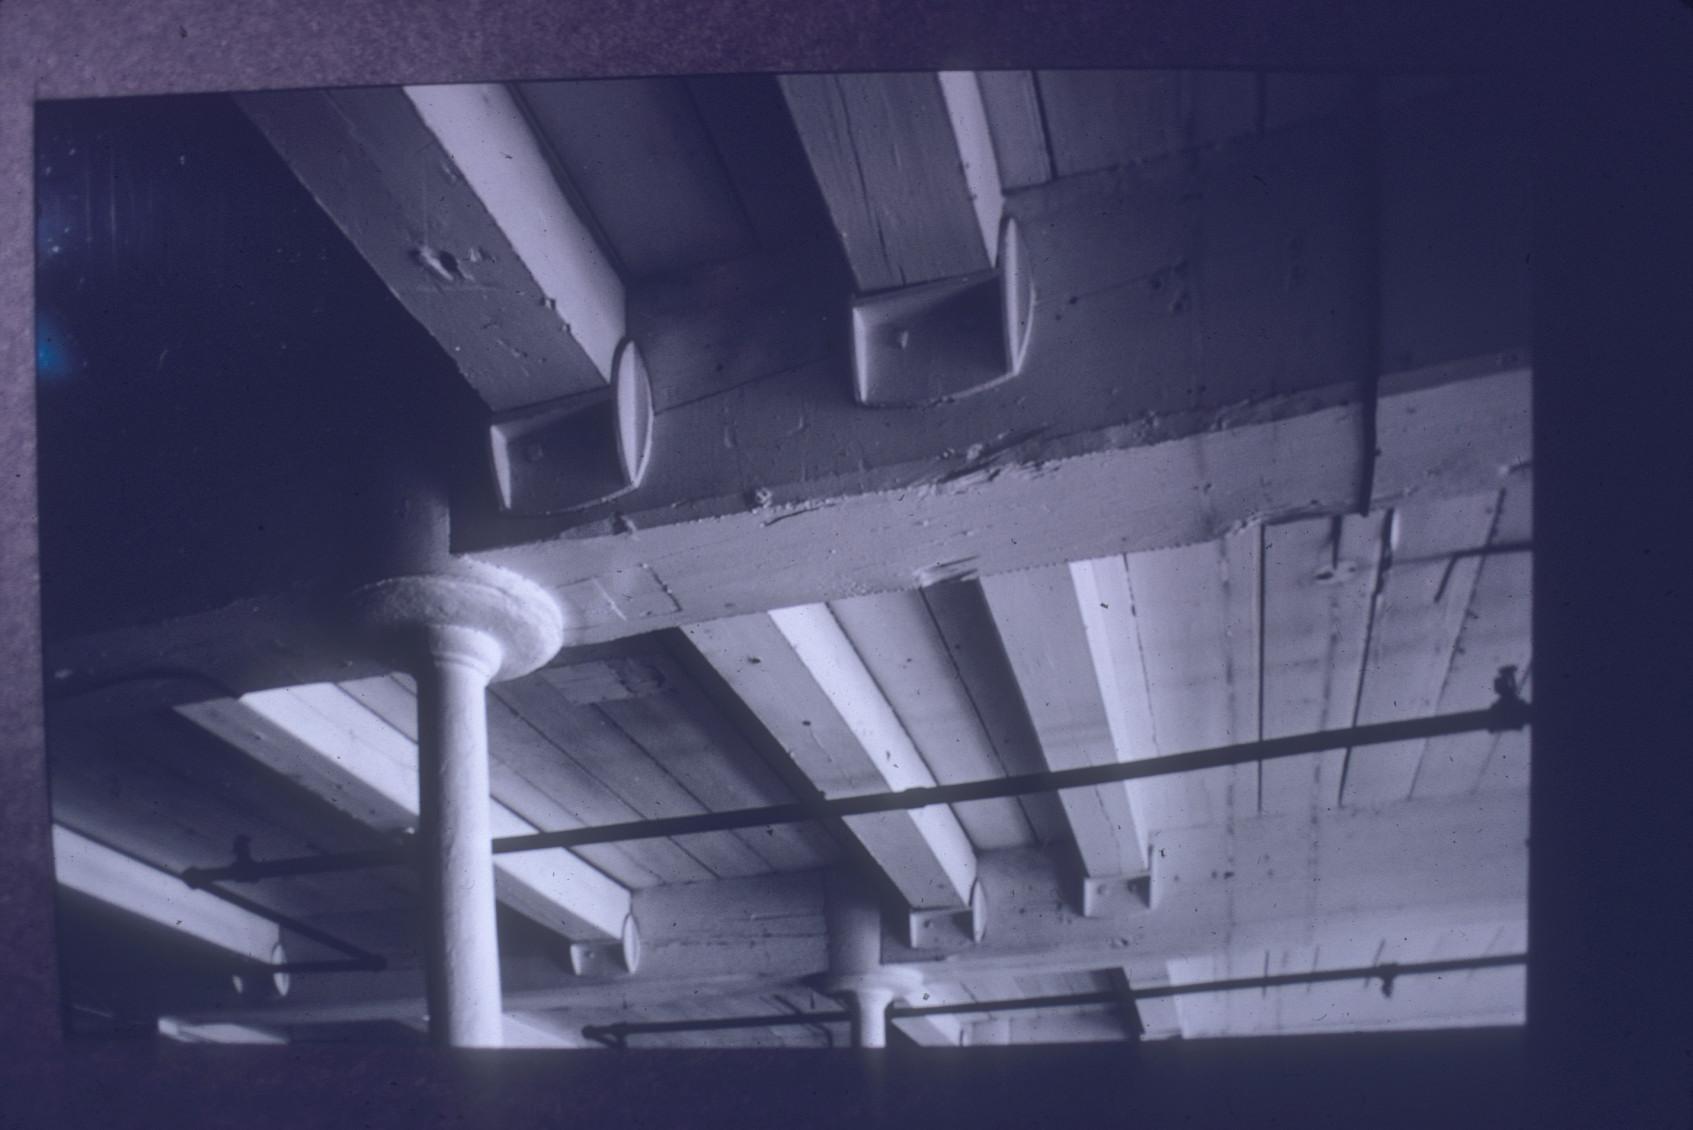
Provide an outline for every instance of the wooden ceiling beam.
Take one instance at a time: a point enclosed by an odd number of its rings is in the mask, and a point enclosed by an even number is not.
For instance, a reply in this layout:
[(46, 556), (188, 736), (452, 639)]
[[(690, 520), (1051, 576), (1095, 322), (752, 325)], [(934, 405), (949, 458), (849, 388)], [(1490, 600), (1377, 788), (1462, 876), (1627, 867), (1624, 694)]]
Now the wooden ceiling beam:
[[(1068, 867), (1047, 852), (1027, 849), (982, 854), (977, 866), (991, 912), (983, 941), (917, 950), (893, 932), (883, 934), (883, 960), (929, 970), (940, 984), (982, 975), (1039, 976), (1154, 964), (1213, 952), (1223, 936), (1235, 947), (1331, 946), (1346, 938), (1376, 937), (1524, 919), (1527, 887), (1527, 797), (1501, 793), (1437, 800), (1410, 800), (1376, 810), (1341, 810), (1260, 817), (1227, 825), (1173, 830), (1154, 836), (1152, 904), (1113, 899), (1092, 919), (1068, 908)], [(510, 958), (503, 974), (507, 1010), (620, 1010), (673, 999), (753, 993), (800, 982), (827, 970), (828, 952), (822, 871), (651, 888), (633, 897), (642, 937), (642, 962), (635, 975), (568, 978), (548, 959)], [(422, 997), (420, 974), (399, 970), (382, 973), (299, 979), (290, 999), (267, 1008), (192, 1018), (258, 1024), (353, 1021), (408, 1014)]]
[(1033, 296), (1016, 221), (1007, 222), (1003, 186), (982, 89), (972, 72), (782, 75), (780, 85), (855, 280), (852, 335), (855, 399), (863, 405), (907, 407), (945, 402), (992, 387), (1021, 371)]
[[(417, 824), (418, 812), (417, 743), (352, 695), (331, 683), (253, 693), (234, 700), (213, 700), (177, 707), (182, 716), (354, 817), (377, 828), (398, 833)], [(563, 849), (496, 859), (496, 883), (500, 900), (532, 920), (577, 942), (616, 942), (631, 908), (629, 891), (569, 851)], [(493, 835), (527, 834), (538, 829), (495, 798), (490, 801)]]
[(193, 890), (175, 874), (156, 868), (104, 845), (68, 827), (56, 824), (52, 831), (55, 874), (60, 886), (197, 940), (233, 956), (257, 963), (272, 963), (281, 940), (280, 929), (274, 922), (201, 891)]
[[(841, 393), (845, 349), (818, 355), (818, 339), (783, 347), (815, 309), (753, 319), (746, 293), (699, 289), (695, 339), (744, 341), (731, 357), (653, 344), (655, 400), (653, 451), (642, 485), (611, 504), (567, 518), (519, 518), (464, 508), (453, 515), (454, 550), (508, 566), (548, 584), (573, 611), (578, 642), (591, 643), (702, 620), (1069, 561), (1201, 542), (1253, 523), (1353, 512), (1370, 463), (1363, 448), (1368, 373), (1379, 372), (1372, 507), (1497, 489), (1508, 469), (1530, 460), (1528, 328), (1513, 297), (1528, 293), (1523, 248), (1512, 227), (1490, 222), (1525, 176), (1519, 164), (1501, 158), (1478, 171), (1449, 160), (1435, 173), (1373, 181), (1356, 133), (1321, 121), (1168, 160), (1056, 180), (1008, 196), (1007, 208), (1018, 215), (1039, 294), (1023, 376), (939, 408), (869, 412)], [(167, 667), (215, 673), (239, 691), (350, 676), (310, 633), (310, 602), (281, 590), (94, 636), (47, 642), (49, 666), (90, 680)], [(1400, 129), (1389, 114), (1384, 141), (1401, 163), (1442, 135), (1488, 120), (1459, 104)], [(1399, 234), (1418, 216), (1458, 233), (1433, 257), (1416, 255), (1407, 236), (1378, 249), (1373, 198)], [(699, 394), (670, 399), (690, 356), (736, 369), (732, 383), (694, 379)], [(1369, 327), (1379, 316), (1384, 326), (1418, 325), (1416, 345), (1372, 356)], [(1510, 133), (1504, 125), (1465, 142), (1475, 152)], [(1484, 302), (1469, 302), (1470, 279), (1490, 280)], [(669, 305), (660, 323), (687, 317)]]
[(781, 76), (780, 85), (861, 292), (876, 292), (976, 273), (992, 268), (1003, 206), (999, 175), (974, 74), (886, 73), (882, 74), (810, 74)]
[[(689, 641), (756, 718), (808, 785), (830, 798), (933, 785), (935, 781), (900, 720), (828, 607), (813, 605), (695, 624), (683, 630)], [(845, 818), (844, 823), (912, 910), (962, 910), (968, 906), (975, 875), (975, 851), (950, 808), (937, 808)]]
[[(1127, 761), (1135, 752), (1119, 746), (1109, 722), (1104, 677), (1097, 660), (1073, 571), (1069, 565), (1056, 565), (983, 579), (981, 586), (1026, 708), (1034, 725), (1045, 768), (1057, 770)], [(1141, 876), (1146, 872), (1145, 848), (1125, 784), (1117, 784), (1082, 790), (1065, 790), (1058, 795), (1087, 880)]]
[(605, 387), (625, 328), (624, 286), (583, 216), (570, 203), (552, 171), (547, 154), (509, 90), (501, 84), (250, 93), (238, 96), (240, 104), (315, 198), (399, 300), (457, 362), (466, 379), (494, 412), (517, 408)]

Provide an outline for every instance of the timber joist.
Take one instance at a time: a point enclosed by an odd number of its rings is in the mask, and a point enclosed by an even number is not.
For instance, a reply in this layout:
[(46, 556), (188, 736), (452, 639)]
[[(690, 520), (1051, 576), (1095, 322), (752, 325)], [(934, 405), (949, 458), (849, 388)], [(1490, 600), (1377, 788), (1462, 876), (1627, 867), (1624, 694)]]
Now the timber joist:
[[(560, 1011), (570, 1027), (718, 995), (755, 1019), (773, 994), (818, 990), (848, 1002), (859, 1041), (992, 1042), (1014, 1030), (1003, 1018), (958, 1025), (1010, 979), (1095, 979), (1024, 990), (1030, 999), (1122, 1006), (1069, 1032), (1195, 1026), (1135, 1011), (1131, 979), (1147, 1003), (1244, 983), (1235, 964), (1421, 931), (1507, 931), (1523, 916), (1525, 798), (1512, 785), (1530, 712), (1508, 672), (1485, 707), (1485, 674), (1526, 657), (1526, 628), (1471, 612), (1520, 597), (1531, 450), (1525, 326), (1513, 316), (1519, 249), (1486, 218), (1508, 201), (1514, 168), (1435, 160), (1447, 145), (1487, 153), (1492, 134), (1448, 109), (1384, 106), (1379, 140), (1337, 110), (1285, 121), (1241, 75), (1175, 82), (1006, 74), (786, 76), (764, 86), (815, 214), (749, 215), (748, 162), (721, 135), (740, 94), (639, 79), (606, 94), (534, 84), (242, 96), (248, 113), (400, 303), (451, 356), (484, 409), (480, 499), (443, 472), (402, 554), (157, 617), (46, 645), (56, 680), (97, 688), (163, 670), (182, 677), (162, 716), (241, 752), (273, 790), (264, 820), (299, 799), (303, 830), (210, 868), (239, 812), (227, 803), (197, 840), (160, 816), (120, 812), (179, 854), (148, 872), (62, 832), (68, 887), (111, 900), (131, 874), (217, 948), (297, 977), (286, 998), (176, 1018), (179, 1032), (392, 1018), (460, 1045), (494, 1045)], [(1120, 87), (1205, 142), (1094, 129), (1085, 112), (1096, 91)], [(690, 179), (638, 194), (641, 146), (618, 133), (635, 125), (691, 154)], [(316, 962), (279, 910), (300, 926), (350, 940), (347, 961)], [(419, 961), (397, 925), (416, 902), (432, 917)], [(336, 618), (372, 629), (362, 649), (323, 646)], [(1451, 248), (1424, 246), (1428, 218), (1451, 216)], [(97, 810), (94, 773), (62, 795)], [(240, 898), (221, 885), (293, 877)]]
[(790, 75), (780, 81), (858, 288), (851, 305), (854, 395), (860, 405), (883, 407), (935, 404), (984, 390), (1020, 373), (1026, 356), (1036, 295), (1017, 220), (1004, 210), (1004, 188), (978, 76), (964, 71), (936, 74)]

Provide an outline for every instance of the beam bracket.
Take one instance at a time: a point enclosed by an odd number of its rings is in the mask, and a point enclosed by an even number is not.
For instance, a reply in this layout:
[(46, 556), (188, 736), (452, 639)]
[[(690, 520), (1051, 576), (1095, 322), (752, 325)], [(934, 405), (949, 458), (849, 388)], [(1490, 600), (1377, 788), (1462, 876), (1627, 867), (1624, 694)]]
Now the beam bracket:
[(855, 397), (861, 405), (876, 407), (906, 407), (944, 403), (997, 385), (1021, 373), (1028, 346), (1035, 292), (1015, 218), (1008, 216), (1001, 221), (997, 265), (990, 270), (860, 295), (852, 306)]
[(1120, 907), (1132, 905), (1138, 909), (1150, 908), (1151, 876), (1148, 872), (1136, 875), (1084, 876), (1081, 881), (1079, 902), (1083, 918), (1101, 917)]
[(907, 944), (914, 949), (950, 948), (960, 943), (973, 944), (980, 943), (986, 935), (988, 916), (986, 891), (979, 878), (972, 883), (967, 907), (962, 910), (917, 909), (908, 914)]
[(613, 977), (638, 972), (641, 956), (639, 929), (632, 914), (625, 917), (618, 941), (602, 943), (576, 942), (569, 946), (571, 968), (574, 974), (583, 977)]
[(617, 498), (639, 486), (646, 472), (651, 446), (653, 406), (646, 364), (634, 342), (625, 338), (616, 352), (611, 383), (604, 388), (497, 413), (489, 426), (490, 455), (500, 508), (505, 513), (530, 516), (572, 511)]

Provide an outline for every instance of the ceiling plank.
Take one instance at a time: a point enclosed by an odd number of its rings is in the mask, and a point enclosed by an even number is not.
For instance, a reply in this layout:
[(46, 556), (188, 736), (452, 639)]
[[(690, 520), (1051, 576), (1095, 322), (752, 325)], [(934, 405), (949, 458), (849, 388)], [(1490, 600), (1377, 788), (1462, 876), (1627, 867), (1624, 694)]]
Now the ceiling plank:
[[(697, 814), (706, 811), (706, 806), (661, 766), (597, 705), (573, 704), (548, 680), (549, 671), (543, 671), (493, 687), (492, 693), (555, 746), (560, 759), (567, 758), (614, 796), (630, 815), (613, 819), (635, 819)], [(690, 877), (697, 880), (763, 873), (771, 868), (747, 842), (746, 835), (724, 832), (673, 838), (676, 849), (695, 860), (705, 872)], [(685, 881), (678, 877), (665, 876), (665, 881)]]
[(63, 825), (55, 824), (51, 832), (56, 881), (63, 887), (198, 940), (234, 956), (260, 963), (270, 963), (281, 940), (280, 928), (270, 920), (188, 886), (178, 876), (125, 855)]
[[(1526, 548), (1532, 535), (1533, 493), (1529, 475), (1514, 476), (1501, 496), (1498, 517), (1488, 537), (1488, 546), (1508, 551), (1480, 557), (1468, 607), (1438, 699), (1438, 710), (1464, 710), (1486, 705), (1493, 699), (1493, 679), (1501, 667), (1514, 666), (1520, 680), (1529, 672), (1531, 663), (1533, 558), (1527, 551), (1509, 551), (1508, 547)], [(1518, 734), (1507, 744), (1504, 734), (1481, 733), (1428, 741), (1424, 746), (1411, 790), (1416, 797), (1460, 794), (1476, 788), (1495, 751), (1506, 745), (1523, 745), (1526, 735)]]
[[(1524, 792), (1401, 802), (1378, 809), (1339, 809), (1253, 818), (1236, 824), (1173, 830), (1155, 836), (1152, 905), (1116, 900), (1091, 919), (1068, 907), (1068, 866), (1048, 852), (1026, 849), (982, 854), (978, 866), (990, 910), (989, 931), (980, 943), (942, 950), (912, 950), (896, 933), (883, 933), (883, 960), (932, 970), (940, 983), (1089, 972), (1121, 966), (1128, 955), (1138, 967), (1213, 952), (1221, 939), (1236, 947), (1323, 946), (1331, 952), (1335, 938), (1373, 938), (1526, 919), (1528, 803)], [(507, 959), (502, 976), (508, 1009), (614, 1009), (686, 996), (695, 1000), (798, 983), (827, 969), (826, 872), (815, 872), (650, 888), (633, 896), (644, 956), (637, 975), (561, 979), (556, 963), (536, 958)], [(344, 1022), (411, 1013), (423, 995), (420, 972), (394, 970), (357, 979), (301, 978), (290, 998), (271, 1008), (191, 1018), (266, 1024), (284, 1019)]]
[[(1432, 714), (1438, 705), (1470, 605), (1482, 558), (1452, 555), (1487, 543), (1499, 505), (1499, 494), (1491, 493), (1398, 508), (1391, 521), (1392, 556), (1381, 567), (1371, 614), (1369, 641), (1354, 725)], [(1409, 796), (1425, 742), (1392, 743), (1348, 752), (1338, 803), (1362, 806), (1397, 801)], [(1480, 690), (1491, 702), (1492, 675), (1488, 673)]]
[[(919, 590), (925, 608), (947, 650), (962, 685), (976, 713), (985, 739), (983, 777), (1038, 772), (1044, 767), (1038, 735), (1018, 692), (1015, 678), (980, 585), (976, 580), (964, 579), (937, 584)], [(1054, 794), (1033, 794), (1015, 799), (1039, 843), (1063, 843), (1069, 834), (1063, 808)]]
[(933, 73), (782, 75), (781, 88), (861, 292), (871, 292), (976, 273), (991, 268), (997, 243), (999, 183), (981, 107), (973, 76), (945, 80)]
[(503, 1017), (502, 1048), (592, 1049), (602, 1046), (583, 1037), (579, 1028), (562, 1022), (558, 1018), (537, 1012), (506, 1012)]
[[(1065, 769), (1114, 763), (1124, 758), (1110, 727), (1102, 682), (1108, 674), (1098, 668), (1075, 580), (1068, 565), (1057, 565), (984, 579), (981, 585), (1025, 705), (1036, 729), (1045, 769)], [(1125, 786), (1117, 784), (1082, 790), (1066, 790), (1058, 794), (1085, 873), (1089, 878), (1142, 874), (1146, 868), (1145, 848)]]
[[(1161, 740), (1154, 719), (1151, 694), (1153, 680), (1149, 668), (1159, 657), (1146, 646), (1141, 619), (1141, 596), (1137, 595), (1125, 556), (1119, 555), (1076, 563), (1071, 569), (1100, 678), (1112, 737), (1120, 759), (1131, 761), (1158, 755), (1170, 746)], [(1203, 776), (1186, 774), (1170, 777), (1156, 777), (1124, 783), (1143, 843), (1159, 830), (1201, 819), (1210, 809)]]
[[(718, 714), (713, 704), (696, 687), (673, 685), (664, 692), (636, 700), (603, 703), (598, 707), (710, 811), (730, 810), (786, 802), (792, 796), (744, 740)], [(821, 837), (798, 825), (737, 832), (743, 843), (765, 864), (760, 870), (804, 870), (822, 866), (831, 856), (818, 849), (826, 846)]]
[[(1264, 528), (1265, 612), (1264, 732), (1267, 738), (1350, 726), (1362, 671), (1371, 599), (1381, 552), (1385, 513), (1307, 519)], [(1338, 750), (1261, 764), (1261, 807), (1267, 813), (1307, 811), (1337, 803), (1344, 752)]]
[(1074, 1008), (1015, 1012), (1002, 1017), (1005, 1028), (1004, 1042), (1011, 1044), (1068, 1044), (1124, 1041), (1125, 1033), (1121, 1020), (1113, 1006), (1092, 1006), (1081, 1009)]
[[(933, 777), (875, 680), (828, 609), (818, 605), (695, 624), (683, 630), (687, 638), (745, 704), (810, 784), (828, 798), (935, 784)], [(975, 871), (975, 850), (949, 808), (845, 818), (845, 825), (913, 909), (961, 909), (967, 905)]]
[(623, 284), (553, 174), (546, 154), (507, 88), (496, 83), (468, 85), (247, 93), (237, 99), (304, 184), (401, 302), (457, 362), (465, 377), (492, 410), (505, 410), (604, 387), (624, 328)]
[[(1525, 1018), (1526, 970), (1519, 965), (1394, 979), (1391, 995), (1383, 993), (1381, 980), (1332, 982), (1177, 997), (1185, 1038), (1366, 1031), (1522, 1024)], [(1367, 966), (1382, 962), (1408, 963), (1436, 959), (1429, 942), (1442, 941), (1451, 950), (1442, 957), (1463, 958), (1486, 955), (1501, 924), (1480, 922), (1471, 926), (1418, 935), (1357, 939), (1355, 946), (1331, 939), (1327, 945), (1245, 950), (1236, 949), (1171, 962), (1173, 984)]]
[(178, 1021), (168, 1017), (159, 1017), (158, 1032), (162, 1037), (186, 1043), (243, 1044), (283, 1044), (288, 1042), (286, 1036), (280, 1033), (248, 1026), (221, 1024), (191, 1024)]
[[(951, 653), (927, 601), (928, 593), (919, 591), (853, 598), (828, 605), (879, 686), (938, 783), (946, 784), (1006, 775), (1008, 767), (998, 754), (960, 670), (965, 658)], [(955, 815), (978, 850), (995, 850), (1033, 843), (1032, 830), (1016, 797), (954, 805)]]
[[(542, 828), (561, 829), (637, 819), (637, 814), (627, 803), (579, 765), (498, 695), (488, 697), (492, 792), (528, 822)], [(630, 889), (666, 881), (689, 882), (710, 877), (707, 868), (667, 839), (582, 847), (576, 854), (596, 868)]]
[[(1258, 530), (1250, 529), (1209, 543), (1127, 555), (1127, 566), (1154, 738), (1160, 754), (1254, 740), (1258, 737), (1258, 650), (1256, 606), (1259, 581)], [(1166, 788), (1160, 796), (1158, 818), (1168, 827), (1224, 822), (1258, 812), (1256, 766), (1243, 765), (1184, 775), (1180, 790)]]
[(1034, 73), (1029, 71), (981, 71), (976, 76), (1003, 188), (1007, 192), (1045, 183), (1053, 177), (1052, 161), (1044, 123), (1044, 111)]
[[(890, 1024), (917, 1045), (955, 1047), (963, 1045), (965, 1030), (970, 1020), (969, 1016), (932, 1016), (898, 1017), (891, 1019)], [(918, 1007), (965, 1003), (975, 999), (959, 985), (935, 982), (926, 984), (904, 1003)]]
[[(415, 826), (418, 816), (417, 744), (336, 685), (321, 684), (248, 694), (237, 700), (213, 700), (178, 707), (183, 716), (346, 812), (381, 830), (398, 832)], [(528, 917), (577, 941), (617, 939), (630, 908), (629, 891), (567, 850), (559, 850), (502, 857), (495, 861), (497, 890), (501, 901)], [(491, 801), (491, 831), (496, 836), (520, 835), (539, 830), (496, 799)]]
[(1258, 96), (1255, 75), (1247, 71), (1068, 70), (1039, 72), (1038, 79), (1056, 172), (1059, 177), (1137, 163), (1251, 134), (1257, 126)]
[[(225, 863), (241, 841), (258, 857), (291, 857), (327, 851), (364, 850), (382, 845), (381, 835), (305, 790), (294, 787), (261, 764), (231, 755), (225, 743), (166, 710), (120, 721), (88, 719), (66, 709), (52, 715), (51, 798), (55, 819), (69, 827), (97, 832), (101, 843), (169, 872)], [(349, 876), (304, 876), (249, 892), (254, 900), (291, 916), (312, 916), (356, 907), (397, 909), (412, 904), (416, 887), (407, 874), (381, 871)]]
[(630, 78), (598, 81), (526, 82), (514, 87), (571, 186), (578, 193), (629, 283), (739, 256), (751, 250), (753, 234), (683, 80), (675, 78)]

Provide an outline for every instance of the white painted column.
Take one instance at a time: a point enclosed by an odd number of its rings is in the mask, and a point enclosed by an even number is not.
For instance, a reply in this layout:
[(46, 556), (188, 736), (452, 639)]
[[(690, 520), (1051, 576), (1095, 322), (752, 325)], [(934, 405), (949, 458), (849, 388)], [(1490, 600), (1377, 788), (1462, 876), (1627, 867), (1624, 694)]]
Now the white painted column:
[(499, 1047), (504, 1029), (493, 865), (486, 695), (490, 682), (522, 675), (548, 661), (562, 646), (564, 619), (558, 604), (543, 590), (518, 575), (487, 566), (460, 564), (441, 574), (393, 578), (355, 593), (356, 615), (396, 664), (410, 670), (417, 681), (421, 872), (427, 901), (428, 927), (426, 952), (430, 1034), (435, 1043), (453, 1047)]
[(893, 1001), (895, 994), (891, 987), (877, 984), (861, 984), (849, 993), (850, 1004), (853, 1014), (853, 1043), (856, 1048), (885, 1048), (887, 1040), (887, 1010)]
[(437, 1042), (458, 1047), (500, 1046), (503, 1028), (490, 821), (490, 797), (485, 694), (501, 658), (499, 644), (478, 631), (442, 625), (429, 631), (427, 659), (415, 668), (418, 710), (420, 827), (425, 886), (431, 906), (428, 960), (431, 1035)]
[(908, 967), (881, 964), (882, 930), (880, 909), (872, 893), (851, 876), (838, 872), (829, 883), (827, 904), (830, 971), (824, 982), (825, 990), (845, 1001), (852, 1013), (852, 1039), (855, 1047), (878, 1049), (887, 1046), (887, 1010), (895, 1000), (905, 999), (922, 986), (921, 974)]

